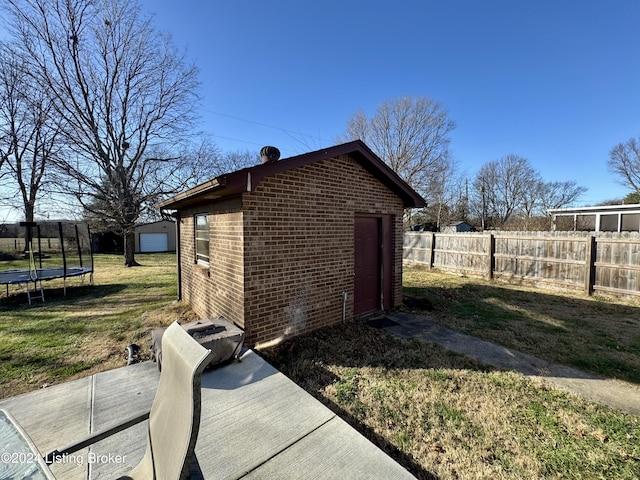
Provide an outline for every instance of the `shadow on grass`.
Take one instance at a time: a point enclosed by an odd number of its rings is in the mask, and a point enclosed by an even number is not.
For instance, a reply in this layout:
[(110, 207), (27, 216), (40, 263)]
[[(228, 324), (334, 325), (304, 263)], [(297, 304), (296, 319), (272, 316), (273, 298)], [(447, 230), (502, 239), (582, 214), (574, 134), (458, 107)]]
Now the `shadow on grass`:
[[(63, 379), (80, 372), (91, 368), (100, 362), (97, 360), (92, 361), (64, 358), (55, 358), (43, 352), (43, 353), (13, 360), (10, 363), (11, 368), (14, 372), (27, 371), (34, 372), (42, 371), (47, 373), (48, 378), (52, 381)], [(3, 375), (3, 381), (12, 377)]]
[[(36, 349), (56, 349), (65, 348), (70, 350), (73, 342), (97, 329), (101, 331), (109, 328), (114, 319), (114, 311), (121, 307), (123, 302), (121, 293), (128, 288), (124, 283), (98, 286), (87, 285), (68, 288), (66, 297), (62, 288), (51, 289), (45, 292), (45, 302), (38, 301), (30, 305), (26, 302), (26, 295), (14, 296), (0, 300), (0, 325), (5, 333), (12, 335), (13, 340), (5, 345), (5, 350), (17, 355), (21, 349), (32, 355), (36, 355)], [(110, 323), (104, 323), (105, 318)]]
[(9, 296), (3, 295), (0, 301), (0, 313), (20, 309), (30, 309), (45, 306), (51, 308), (63, 305), (74, 305), (80, 302), (84, 302), (92, 300), (105, 299), (118, 294), (130, 287), (125, 284), (108, 284), (106, 285), (90, 285), (68, 286), (66, 290), (66, 296), (63, 287), (44, 288), (44, 302), (39, 299), (32, 300), (32, 304), (29, 306), (27, 294), (24, 289), (18, 291), (10, 292)]
[[(260, 353), (269, 362), (300, 386), (313, 395), (418, 478), (428, 480), (437, 479), (438, 476), (424, 468), (411, 454), (403, 450), (368, 425), (366, 413), (357, 411), (357, 386), (352, 388), (330, 370), (331, 366), (356, 369), (365, 367), (378, 368), (393, 372), (414, 369), (438, 370), (443, 369), (465, 369), (484, 372), (493, 371), (491, 367), (464, 356), (433, 346), (428, 346), (416, 340), (406, 341), (397, 340), (384, 333), (357, 322), (321, 329)], [(336, 392), (338, 399), (342, 398), (351, 409), (347, 409), (325, 394), (325, 389), (333, 385), (342, 390)], [(406, 348), (408, 344), (417, 348)]]
[(453, 277), (450, 283), (430, 286), (430, 280), (426, 272), (424, 287), (419, 280), (405, 281), (404, 294), (419, 306), (412, 310), (429, 317), (432, 321), (454, 330), (557, 363), (570, 366), (608, 377), (640, 384), (640, 307), (595, 297), (585, 298), (542, 291), (522, 290)]

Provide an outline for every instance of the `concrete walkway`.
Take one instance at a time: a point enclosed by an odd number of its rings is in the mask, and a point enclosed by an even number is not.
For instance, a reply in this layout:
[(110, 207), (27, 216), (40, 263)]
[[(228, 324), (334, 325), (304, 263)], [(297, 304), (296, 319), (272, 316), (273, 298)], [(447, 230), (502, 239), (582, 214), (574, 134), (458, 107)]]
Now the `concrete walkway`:
[[(204, 373), (202, 379), (202, 415), (196, 450), (196, 456), (205, 479), (340, 479), (351, 478), (374, 479), (411, 479), (415, 477), (331, 411), (249, 349), (243, 356), (242, 360)], [(160, 376), (155, 363), (145, 362), (113, 370), (0, 401), (0, 408), (10, 411), (30, 436), (42, 454), (76, 441), (88, 434), (117, 424), (120, 419), (150, 408)], [(113, 479), (126, 473), (140, 461), (146, 448), (146, 421), (89, 447), (53, 465), (51, 469), (57, 478), (66, 480)]]
[(527, 376), (544, 379), (561, 388), (589, 400), (604, 404), (631, 414), (640, 415), (640, 387), (631, 383), (597, 377), (575, 369), (557, 364), (467, 335), (459, 333), (437, 324), (426, 317), (400, 312), (395, 312), (384, 316), (392, 321), (383, 329), (399, 338), (416, 338), (420, 340), (437, 344), (449, 350), (457, 352), (501, 369), (519, 372)]

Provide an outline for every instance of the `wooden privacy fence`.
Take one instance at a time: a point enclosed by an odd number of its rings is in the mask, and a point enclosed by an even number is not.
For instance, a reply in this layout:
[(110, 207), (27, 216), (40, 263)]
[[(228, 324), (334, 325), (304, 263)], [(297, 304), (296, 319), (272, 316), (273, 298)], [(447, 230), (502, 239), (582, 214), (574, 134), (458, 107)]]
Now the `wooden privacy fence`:
[(525, 281), (559, 287), (583, 290), (589, 294), (599, 291), (620, 295), (640, 295), (640, 234), (633, 232), (615, 233), (607, 232), (522, 232), (460, 233), (404, 232), (403, 260), (406, 265), (419, 265), (440, 270), (445, 272), (517, 281)]

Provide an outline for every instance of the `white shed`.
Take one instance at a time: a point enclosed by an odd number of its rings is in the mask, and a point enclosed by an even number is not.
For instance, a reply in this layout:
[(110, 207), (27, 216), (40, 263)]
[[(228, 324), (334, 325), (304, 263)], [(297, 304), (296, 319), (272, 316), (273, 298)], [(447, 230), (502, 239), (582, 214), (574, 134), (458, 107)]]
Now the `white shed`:
[(167, 252), (176, 250), (176, 226), (174, 221), (164, 220), (135, 226), (135, 253)]

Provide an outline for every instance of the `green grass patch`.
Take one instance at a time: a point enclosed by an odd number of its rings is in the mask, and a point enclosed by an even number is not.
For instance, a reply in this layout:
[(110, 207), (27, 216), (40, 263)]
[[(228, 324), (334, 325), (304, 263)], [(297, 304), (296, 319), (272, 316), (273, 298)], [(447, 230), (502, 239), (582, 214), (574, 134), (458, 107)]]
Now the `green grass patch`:
[[(511, 372), (498, 371), (459, 354), (413, 340), (404, 342), (355, 322), (323, 329), (295, 339), (265, 353), (270, 361), (421, 478), (493, 478), (516, 479), (600, 478), (640, 479), (640, 419), (593, 404)], [(190, 314), (185, 307), (174, 303), (176, 292), (175, 254), (138, 255), (142, 267), (124, 268), (121, 256), (97, 255), (95, 261), (95, 285), (80, 284), (80, 279), (70, 279), (66, 298), (60, 281), (45, 282), (46, 303), (27, 306), (25, 291), (11, 288), (9, 298), (0, 299), (0, 398), (124, 365), (124, 348), (132, 342), (147, 347), (151, 329)], [(548, 359), (633, 381), (639, 379), (640, 318), (638, 306), (611, 300), (561, 295), (487, 283), (471, 279), (406, 270), (405, 293), (428, 300), (434, 308), (429, 317), (447, 326)]]
[[(137, 343), (145, 348), (150, 344), (149, 333), (152, 328), (175, 319), (176, 315), (168, 315), (162, 311), (175, 301), (177, 290), (175, 254), (142, 254), (137, 256), (140, 267), (124, 268), (122, 256), (113, 255), (95, 255), (94, 285), (90, 285), (87, 277), (83, 284), (79, 277), (67, 279), (67, 295), (63, 293), (61, 280), (42, 282), (45, 289), (45, 302), (35, 301), (29, 306), (23, 286), (10, 288), (9, 297), (4, 293), (0, 301), (0, 398), (35, 389), (43, 385), (61, 382), (71, 378), (125, 365), (125, 349), (128, 344)], [(1, 264), (0, 268), (11, 268)]]
[(405, 295), (426, 301), (434, 307), (431, 311), (415, 312), (426, 314), (433, 321), (456, 330), (561, 364), (571, 365), (593, 373), (640, 384), (640, 301), (601, 297), (593, 297), (565, 292), (560, 293), (517, 285), (511, 285), (411, 268), (406, 268), (403, 277)]

